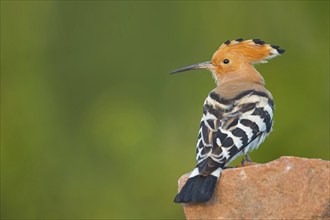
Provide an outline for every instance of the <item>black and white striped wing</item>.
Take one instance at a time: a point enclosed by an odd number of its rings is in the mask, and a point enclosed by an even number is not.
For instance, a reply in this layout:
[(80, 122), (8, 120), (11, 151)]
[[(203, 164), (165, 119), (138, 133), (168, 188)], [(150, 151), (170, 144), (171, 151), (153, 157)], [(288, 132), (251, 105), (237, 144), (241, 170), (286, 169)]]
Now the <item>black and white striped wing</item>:
[(241, 154), (257, 148), (262, 142), (271, 130), (273, 113), (273, 102), (267, 94), (254, 91), (247, 91), (230, 100), (222, 99), (216, 94), (211, 93), (207, 98), (204, 104), (203, 115), (200, 126), (196, 150), (197, 156), (198, 169), (200, 174), (207, 175), (213, 172), (219, 167), (224, 167)]

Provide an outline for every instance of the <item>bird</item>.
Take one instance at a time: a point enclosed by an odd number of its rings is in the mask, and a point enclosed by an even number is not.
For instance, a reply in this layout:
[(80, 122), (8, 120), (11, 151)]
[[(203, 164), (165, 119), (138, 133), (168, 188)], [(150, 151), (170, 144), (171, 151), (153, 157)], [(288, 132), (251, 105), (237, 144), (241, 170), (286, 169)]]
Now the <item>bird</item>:
[(271, 131), (273, 123), (274, 103), (272, 94), (265, 87), (265, 80), (254, 66), (255, 64), (264, 63), (271, 59), (284, 53), (286, 51), (278, 46), (267, 43), (259, 39), (253, 39), (245, 40), (239, 38), (234, 40), (228, 40), (223, 43), (213, 55), (211, 61), (203, 62), (177, 69), (171, 72), (171, 74), (192, 70), (196, 70), (205, 69), (210, 71), (216, 83), (216, 88), (211, 91), (206, 98), (203, 107), (203, 113), (199, 128), (196, 149), (196, 158), (197, 164), (190, 174), (186, 182), (174, 199), (174, 203), (201, 203), (209, 201), (214, 192), (216, 184), (220, 177), (223, 170), (229, 168), (229, 163), (238, 157), (243, 155), (242, 164), (252, 161), (248, 154), (251, 151), (257, 149)]

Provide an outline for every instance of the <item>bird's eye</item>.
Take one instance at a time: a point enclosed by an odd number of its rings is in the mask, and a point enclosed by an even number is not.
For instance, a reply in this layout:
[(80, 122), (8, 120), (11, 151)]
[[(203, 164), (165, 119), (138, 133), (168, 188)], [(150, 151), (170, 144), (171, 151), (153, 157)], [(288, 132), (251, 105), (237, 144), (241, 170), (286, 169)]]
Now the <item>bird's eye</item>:
[(230, 61), (228, 59), (224, 59), (223, 62), (224, 64), (228, 64)]

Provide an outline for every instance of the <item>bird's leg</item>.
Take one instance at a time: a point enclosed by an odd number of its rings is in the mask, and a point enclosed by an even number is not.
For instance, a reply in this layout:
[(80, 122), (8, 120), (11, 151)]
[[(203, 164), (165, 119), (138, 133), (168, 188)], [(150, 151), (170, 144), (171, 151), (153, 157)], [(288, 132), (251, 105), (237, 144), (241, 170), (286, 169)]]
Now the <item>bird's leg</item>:
[(247, 153), (244, 155), (244, 157), (241, 162), (242, 166), (244, 167), (245, 166), (245, 162), (253, 162)]
[(245, 160), (248, 162), (253, 162), (247, 153), (245, 155)]

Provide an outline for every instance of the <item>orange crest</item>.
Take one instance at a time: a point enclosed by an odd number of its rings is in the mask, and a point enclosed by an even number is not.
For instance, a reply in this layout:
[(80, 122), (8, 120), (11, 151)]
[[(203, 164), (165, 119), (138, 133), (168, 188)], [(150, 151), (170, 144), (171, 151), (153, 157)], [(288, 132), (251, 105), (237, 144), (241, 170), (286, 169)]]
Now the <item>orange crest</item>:
[(234, 71), (240, 69), (241, 65), (249, 63), (250, 64), (260, 63), (264, 63), (268, 60), (273, 58), (285, 52), (285, 50), (281, 49), (277, 46), (268, 44), (263, 41), (259, 39), (247, 40), (243, 41), (243, 39), (238, 39), (230, 41), (229, 40), (222, 44), (219, 48), (214, 54), (212, 59), (212, 63), (216, 68), (220, 72), (229, 72)]

